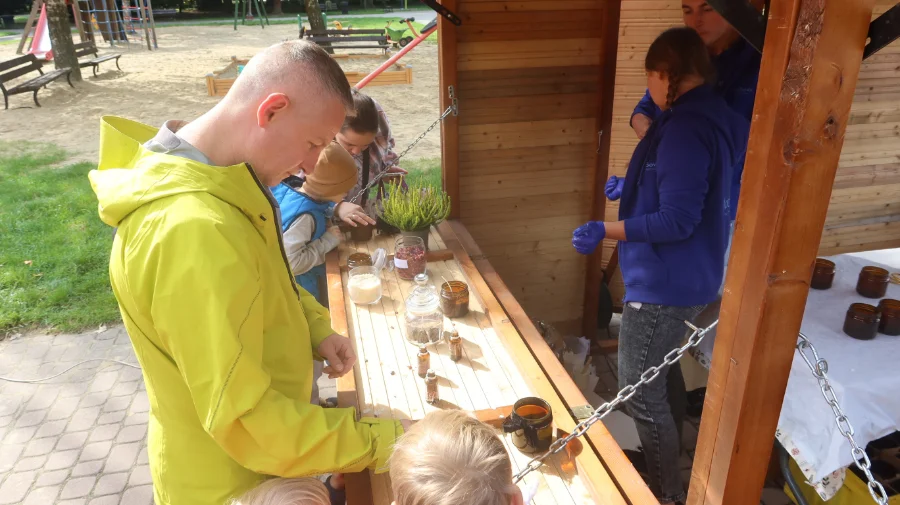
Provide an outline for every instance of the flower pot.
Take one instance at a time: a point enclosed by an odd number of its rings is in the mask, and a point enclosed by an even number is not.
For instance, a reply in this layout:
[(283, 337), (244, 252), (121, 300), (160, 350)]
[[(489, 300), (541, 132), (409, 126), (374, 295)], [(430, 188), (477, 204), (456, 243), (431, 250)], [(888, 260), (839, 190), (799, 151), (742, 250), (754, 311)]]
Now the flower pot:
[(357, 242), (365, 242), (370, 241), (372, 237), (376, 226), (370, 225), (360, 225), (362, 224), (350, 228), (350, 237), (352, 241)]
[(401, 231), (400, 234), (402, 236), (409, 236), (421, 238), (425, 245), (425, 249), (427, 252), (428, 248), (429, 237), (430, 231), (430, 227), (422, 230), (412, 231)]
[(382, 234), (389, 235), (394, 235), (400, 232), (400, 230), (392, 225), (385, 221), (379, 216), (376, 220), (376, 229), (380, 231)]

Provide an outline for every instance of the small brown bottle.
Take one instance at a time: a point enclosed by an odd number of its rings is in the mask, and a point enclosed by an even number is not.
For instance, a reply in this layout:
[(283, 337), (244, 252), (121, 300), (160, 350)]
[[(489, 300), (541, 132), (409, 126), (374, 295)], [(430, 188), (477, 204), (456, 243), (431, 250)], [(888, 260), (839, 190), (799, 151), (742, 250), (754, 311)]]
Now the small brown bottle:
[(449, 338), (449, 355), (451, 360), (455, 362), (462, 360), (462, 341), (460, 336), (456, 330), (453, 330)]
[(427, 396), (426, 401), (430, 404), (434, 404), (439, 401), (438, 382), (436, 374), (434, 370), (428, 368), (425, 378), (426, 388), (427, 392)]
[(417, 370), (419, 377), (425, 378), (427, 372), (430, 368), (430, 354), (425, 346), (421, 346), (417, 355), (418, 365)]

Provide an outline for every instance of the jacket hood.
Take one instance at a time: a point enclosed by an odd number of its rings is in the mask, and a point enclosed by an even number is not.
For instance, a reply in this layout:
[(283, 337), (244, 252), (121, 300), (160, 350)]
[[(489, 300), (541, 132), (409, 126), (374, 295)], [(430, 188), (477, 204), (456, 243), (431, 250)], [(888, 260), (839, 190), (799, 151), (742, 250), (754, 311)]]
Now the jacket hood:
[(140, 207), (154, 201), (181, 194), (196, 192), (208, 193), (240, 209), (258, 226), (274, 216), (263, 189), (248, 165), (243, 164), (226, 167), (218, 167), (171, 155), (152, 152), (142, 146), (159, 132), (156, 128), (122, 118), (108, 116), (101, 118), (100, 157), (98, 168), (89, 173), (90, 182), (99, 202), (99, 213), (102, 220), (110, 226), (118, 227), (125, 218)]
[(679, 116), (685, 116), (689, 115), (695, 118), (700, 118), (716, 128), (729, 147), (728, 155), (732, 165), (740, 164), (744, 161), (749, 133), (749, 125), (747, 120), (730, 108), (723, 98), (717, 96), (713, 88), (708, 85), (703, 85), (689, 91), (677, 99), (673, 105), (672, 110)]

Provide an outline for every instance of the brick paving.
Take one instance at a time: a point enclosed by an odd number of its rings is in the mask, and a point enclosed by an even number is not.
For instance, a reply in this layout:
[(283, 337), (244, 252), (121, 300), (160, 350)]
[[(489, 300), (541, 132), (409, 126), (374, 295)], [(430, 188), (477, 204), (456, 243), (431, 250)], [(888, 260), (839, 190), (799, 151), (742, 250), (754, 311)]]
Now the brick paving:
[[(0, 505), (149, 505), (153, 503), (152, 485), (147, 458), (147, 428), (149, 404), (140, 370), (110, 362), (91, 362), (83, 365), (58, 378), (38, 384), (22, 384), (0, 381)], [(124, 327), (118, 327), (76, 335), (31, 335), (0, 342), (0, 376), (21, 379), (33, 379), (54, 375), (83, 360), (103, 358), (137, 363)], [(335, 382), (325, 378), (319, 382), (321, 398), (336, 397)]]

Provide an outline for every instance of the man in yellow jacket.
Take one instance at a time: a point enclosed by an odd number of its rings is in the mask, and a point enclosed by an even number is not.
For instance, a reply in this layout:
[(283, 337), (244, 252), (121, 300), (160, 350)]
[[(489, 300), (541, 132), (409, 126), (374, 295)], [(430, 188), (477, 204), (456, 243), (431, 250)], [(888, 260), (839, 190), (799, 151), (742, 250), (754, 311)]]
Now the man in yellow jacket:
[(278, 211), (267, 188), (302, 169), (311, 172), (321, 151), (332, 139), (352, 107), (349, 85), (339, 66), (322, 49), (296, 40), (273, 46), (250, 61), (226, 97), (212, 110), (189, 124), (170, 120), (159, 130), (121, 118), (107, 117), (101, 121), (101, 163), (90, 175), (103, 221), (118, 228), (110, 259), (110, 278), (127, 329), (143, 371), (150, 403), (149, 454), (157, 505), (222, 505), (270, 476), (296, 476), (386, 468), (385, 461), (401, 426), (393, 421), (363, 418), (357, 422), (353, 409), (325, 409), (310, 404), (313, 359), (329, 361), (325, 371), (334, 377), (351, 372), (356, 358), (348, 339), (332, 332), (327, 311), (295, 284), (282, 247)]

